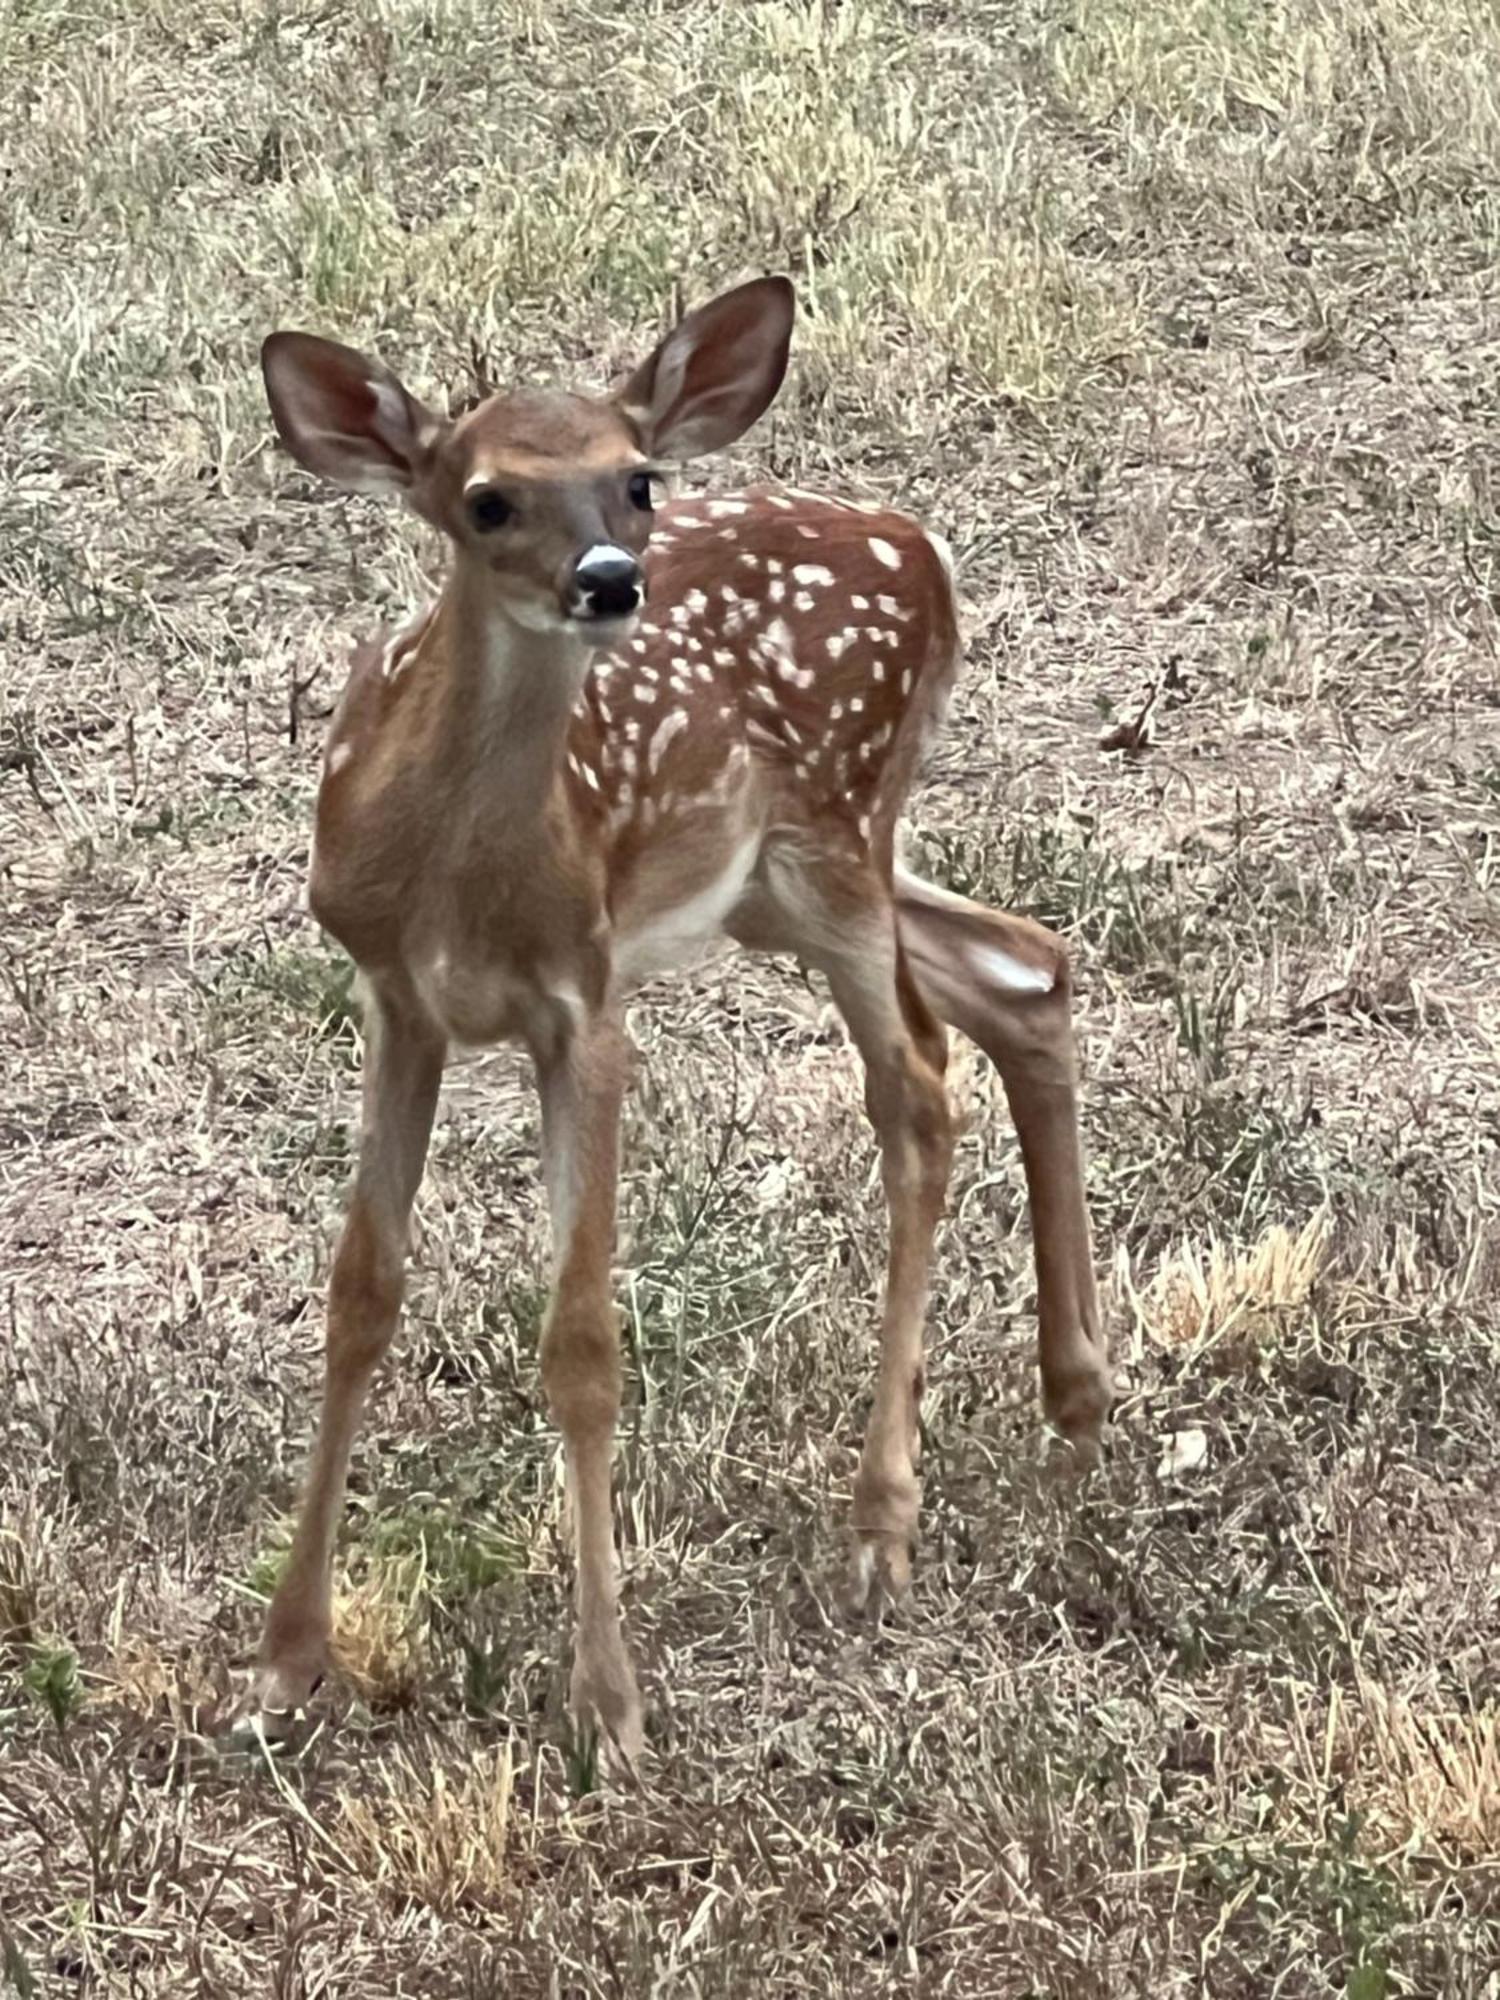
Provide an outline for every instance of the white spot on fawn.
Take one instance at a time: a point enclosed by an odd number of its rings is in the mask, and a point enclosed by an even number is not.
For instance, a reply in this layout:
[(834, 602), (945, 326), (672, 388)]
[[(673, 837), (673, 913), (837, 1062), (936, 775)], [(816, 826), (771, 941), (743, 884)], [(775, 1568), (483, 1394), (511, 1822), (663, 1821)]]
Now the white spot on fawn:
[(647, 764), (653, 768), (658, 766), (667, 747), (675, 737), (688, 726), (688, 716), (684, 710), (674, 710), (665, 716), (652, 736), (647, 752)]
[(814, 564), (800, 564), (794, 566), (792, 574), (795, 581), (803, 586), (830, 585), (835, 581), (833, 572), (824, 565)]
[(888, 569), (897, 570), (901, 567), (901, 557), (899, 551), (889, 542), (877, 537), (871, 537), (868, 544), (871, 554)]
[(771, 665), (780, 678), (792, 680), (796, 672), (792, 634), (783, 619), (777, 618), (771, 621), (755, 643), (754, 648), (757, 657)]
[(340, 742), (330, 747), (327, 758), (327, 768), (329, 775), (335, 775), (352, 761), (354, 756), (353, 747), (347, 742)]

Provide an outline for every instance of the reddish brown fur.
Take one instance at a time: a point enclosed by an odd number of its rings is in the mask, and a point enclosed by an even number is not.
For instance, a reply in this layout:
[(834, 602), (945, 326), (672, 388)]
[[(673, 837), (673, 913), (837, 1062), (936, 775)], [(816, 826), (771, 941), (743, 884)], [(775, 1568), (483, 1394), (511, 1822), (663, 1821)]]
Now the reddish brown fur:
[[(716, 515), (714, 502), (685, 502), (664, 511), (650, 549), (651, 596), (642, 633), (627, 648), (595, 665), (570, 732), (570, 750), (602, 780), (599, 794), (575, 776), (581, 804), (611, 805), (632, 761), (621, 731), (638, 701), (641, 668), (657, 672), (660, 706), (686, 709), (691, 726), (669, 747), (648, 788), (633, 787), (629, 804), (605, 815), (612, 847), (649, 843), (653, 829), (715, 791), (740, 746), (767, 796), (770, 826), (817, 824), (857, 848), (869, 844), (868, 818), (888, 853), (897, 814), (930, 726), (950, 690), (958, 653), (951, 583), (929, 537), (900, 513), (761, 490), (743, 496), (744, 514)], [(871, 554), (876, 539), (898, 552), (898, 574)], [(798, 571), (825, 571), (837, 582), (798, 582)], [(694, 589), (708, 601), (678, 622)], [(789, 650), (774, 643), (778, 622), (792, 635)]]
[[(647, 566), (651, 594), (637, 636), (595, 661), (569, 722), (560, 781), (569, 812), (589, 834), (590, 867), (603, 866), (604, 898), (618, 928), (629, 914), (645, 922), (658, 894), (690, 894), (693, 877), (711, 880), (723, 846), (715, 837), (738, 804), (766, 836), (812, 828), (853, 857), (873, 855), (889, 870), (896, 820), (925, 742), (946, 704), (958, 656), (951, 581), (928, 535), (901, 513), (761, 490), (742, 497), (743, 514), (715, 515), (722, 502), (683, 501), (658, 512)], [(398, 957), (425, 904), (417, 888), (449, 829), (431, 815), (427, 768), (444, 765), (458, 779), (470, 717), (445, 649), (448, 622), (440, 599), (401, 630), (360, 646), (329, 742), (329, 763), (320, 792), (311, 905), (321, 921), (364, 964)], [(551, 900), (537, 923), (512, 934), (518, 959), (533, 956), (532, 928), (555, 941), (571, 932)], [(497, 902), (496, 921), (516, 922), (504, 874), (480, 869), (483, 894)], [(664, 719), (686, 717), (647, 771), (642, 768)], [(764, 643), (767, 628), (781, 622), (793, 637), (790, 656)], [(798, 584), (796, 570), (826, 569), (837, 584)], [(899, 553), (899, 572), (873, 556), (872, 539)], [(693, 591), (707, 602), (676, 623)], [(777, 671), (787, 658), (807, 687)]]

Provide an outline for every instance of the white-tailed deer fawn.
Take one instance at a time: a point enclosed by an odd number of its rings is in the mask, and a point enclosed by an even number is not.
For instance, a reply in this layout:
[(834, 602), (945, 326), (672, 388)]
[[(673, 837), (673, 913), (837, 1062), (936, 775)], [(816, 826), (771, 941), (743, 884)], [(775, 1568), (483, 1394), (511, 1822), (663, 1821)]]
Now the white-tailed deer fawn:
[(875, 1396), (854, 1493), (853, 1596), (905, 1585), (918, 1508), (916, 1465), (924, 1303), (951, 1154), (943, 1020), (971, 1036), (999, 1067), (1020, 1137), (1033, 1220), (1045, 1408), (1078, 1446), (1093, 1447), (1111, 1401), (1082, 1186), (1066, 954), (1049, 932), (922, 884), (893, 865), (894, 829), (920, 753), (943, 708), (958, 661), (955, 601), (946, 549), (900, 513), (787, 490), (651, 507), (654, 464), (728, 446), (768, 408), (785, 371), (794, 300), (785, 280), (744, 284), (686, 318), (611, 397), (512, 391), (448, 422), (418, 403), (384, 365), (313, 336), (280, 332), (265, 342), (263, 369), (278, 432), (302, 464), (349, 489), (397, 494), (449, 539), (451, 564), (436, 604), (399, 634), (359, 651), (327, 745), (309, 893), (313, 912), (358, 962), (366, 995), (367, 1041), (358, 1172), (330, 1280), (323, 1407), (294, 1545), (267, 1619), (258, 1696), (271, 1716), (303, 1705), (323, 1671), (330, 1632), (330, 1566), (352, 1440), (371, 1379), (397, 1324), (408, 1232), (448, 1044), (520, 1038), (538, 1067), (556, 1278), (540, 1350), (543, 1382), (565, 1445), (577, 1543), (574, 1710), (632, 1756), (640, 1743), (640, 1700), (619, 1624), (610, 1467), (622, 1378), (611, 1289), (620, 1114), (629, 1061), (621, 1010), (631, 986), (721, 934), (821, 969), (863, 1057), (890, 1216), (889, 1264)]

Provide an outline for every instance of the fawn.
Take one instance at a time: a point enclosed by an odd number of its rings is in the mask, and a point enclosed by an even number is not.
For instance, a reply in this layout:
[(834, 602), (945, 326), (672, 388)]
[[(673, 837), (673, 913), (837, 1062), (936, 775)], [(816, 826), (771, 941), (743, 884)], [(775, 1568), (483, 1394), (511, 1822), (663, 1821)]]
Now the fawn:
[(1111, 1398), (1083, 1193), (1067, 956), (1055, 935), (922, 883), (894, 862), (895, 827), (924, 745), (939, 722), (959, 661), (956, 604), (947, 547), (897, 511), (789, 490), (652, 505), (657, 464), (727, 447), (764, 413), (784, 378), (793, 316), (791, 285), (771, 277), (740, 286), (686, 317), (611, 396), (507, 391), (449, 422), (420, 404), (382, 363), (304, 333), (276, 332), (263, 347), (264, 378), (278, 433), (300, 463), (349, 490), (395, 494), (447, 537), (450, 568), (436, 602), (402, 632), (358, 651), (325, 751), (309, 896), (315, 916), (358, 962), (368, 1023), (359, 1164), (328, 1291), (326, 1387), (292, 1554), (268, 1613), (258, 1693), (268, 1719), (301, 1706), (322, 1676), (329, 1639), (331, 1559), (353, 1433), (399, 1315), (408, 1229), (449, 1044), (521, 1039), (538, 1069), (556, 1275), (540, 1353), (545, 1390), (565, 1444), (576, 1542), (575, 1714), (631, 1759), (641, 1744), (641, 1705), (619, 1618), (610, 1479), (622, 1376), (611, 1291), (620, 1121), (629, 1054), (622, 1013), (630, 988), (722, 935), (821, 969), (863, 1058), (891, 1225), (875, 1397), (854, 1492), (852, 1597), (904, 1588), (917, 1516), (923, 1312), (951, 1154), (944, 1022), (970, 1036), (998, 1065), (1018, 1132), (1032, 1212), (1045, 1409), (1084, 1452), (1095, 1447)]

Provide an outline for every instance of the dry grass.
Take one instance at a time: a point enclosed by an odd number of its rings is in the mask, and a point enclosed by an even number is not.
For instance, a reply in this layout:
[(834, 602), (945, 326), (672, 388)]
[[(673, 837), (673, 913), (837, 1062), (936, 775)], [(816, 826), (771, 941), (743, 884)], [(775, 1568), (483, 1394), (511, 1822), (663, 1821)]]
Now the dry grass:
[(22, 1654), (37, 1638), (40, 1621), (40, 1596), (37, 1574), (41, 1529), (0, 1526), (0, 1646), (17, 1655)]
[[(1144, 1297), (1133, 1298), (1137, 1317), (1147, 1337), (1163, 1344), (1251, 1348), (1283, 1327), (1307, 1307), (1329, 1249), (1329, 1217), (1320, 1211), (1297, 1230), (1275, 1223), (1247, 1249), (1228, 1245), (1211, 1232), (1203, 1244), (1186, 1242), (1157, 1269)], [(1129, 1285), (1128, 1257), (1122, 1252), (1119, 1263), (1122, 1279)]]
[(423, 1682), (425, 1640), (423, 1601), (426, 1580), (425, 1565), (414, 1555), (369, 1565), (359, 1583), (335, 1591), (333, 1653), (337, 1670), (355, 1694), (376, 1709), (398, 1709), (414, 1703)]
[[(0, 897), (0, 1990), (127, 1996), (905, 1994), (1012, 2000), (1497, 2000), (1500, 1894), (1496, 1815), (1500, 942), (1496, 255), (1500, 29), (1480, 0), (1169, 0), (769, 0), (769, 4), (284, 0), (17, 0), (0, 14)], [(350, 638), (418, 592), (435, 551), (411, 524), (316, 491), (272, 451), (253, 358), (267, 327), (302, 323), (379, 347), (438, 400), (518, 377), (603, 381), (687, 298), (767, 266), (793, 271), (805, 305), (786, 393), (716, 484), (763, 471), (912, 504), (956, 543), (971, 643), (962, 691), (912, 816), (915, 855), (944, 879), (1062, 927), (1080, 964), (1091, 1189), (1128, 1385), (1109, 1465), (1082, 1488), (1056, 1480), (1036, 1419), (1022, 1185), (998, 1090), (977, 1061), (955, 1068), (971, 1105), (933, 1304), (923, 1560), (912, 1605), (877, 1634), (842, 1625), (829, 1587), (870, 1376), (880, 1205), (854, 1062), (821, 994), (779, 968), (733, 962), (643, 997), (623, 1207), (632, 1400), (620, 1456), (629, 1615), (651, 1704), (652, 1764), (637, 1788), (608, 1792), (565, 1722), (567, 1585), (558, 1454), (534, 1373), (545, 1265), (527, 1077), (504, 1053), (456, 1068), (437, 1125), (402, 1342), (358, 1454), (328, 1727), (275, 1767), (223, 1751), (306, 1441), (329, 1244), (350, 1166), (359, 1052), (345, 967), (308, 926), (301, 900), (318, 744)]]
[(1493, 1858), (1500, 1843), (1500, 1716), (1493, 1701), (1478, 1710), (1426, 1711), (1381, 1689), (1366, 1689), (1357, 1723), (1344, 1725), (1350, 1738), (1347, 1754), (1358, 1775), (1352, 1791), (1374, 1834), (1404, 1852), (1424, 1852), (1438, 1846), (1465, 1860), (1484, 1862)]
[(333, 1838), (348, 1866), (397, 1901), (416, 1900), (443, 1915), (499, 1904), (508, 1888), (507, 1851), (512, 1791), (512, 1763), (509, 1749), (478, 1753), (453, 1777), (441, 1767), (419, 1766), (397, 1755), (381, 1770), (379, 1790), (372, 1795), (339, 1795)]

